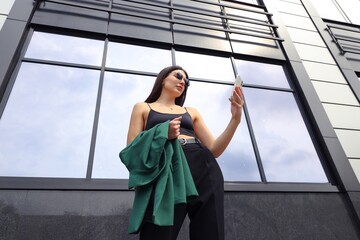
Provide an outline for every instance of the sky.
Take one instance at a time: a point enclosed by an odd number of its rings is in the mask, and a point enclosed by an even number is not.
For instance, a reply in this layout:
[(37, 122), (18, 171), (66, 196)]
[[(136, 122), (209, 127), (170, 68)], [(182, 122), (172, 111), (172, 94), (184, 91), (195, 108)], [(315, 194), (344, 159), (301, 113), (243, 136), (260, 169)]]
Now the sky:
[[(68, 67), (63, 67), (32, 63), (23, 63), (19, 72), (0, 123), (0, 176), (60, 177), (84, 178), (86, 175), (100, 75), (100, 71)], [(246, 104), (249, 110), (249, 115), (264, 168), (268, 181), (305, 182), (327, 182), (324, 172), (281, 66), (236, 60), (237, 72), (241, 75), (245, 85), (244, 89)], [(128, 178), (128, 173), (118, 157), (119, 152), (125, 147), (127, 130), (132, 108), (135, 103), (144, 100), (151, 90), (155, 77), (130, 74), (105, 72), (101, 98), (101, 103), (94, 159), (93, 178)], [(197, 108), (215, 137), (219, 136), (226, 126), (231, 116), (228, 98), (232, 91), (235, 74), (229, 58), (211, 56), (175, 51), (176, 64), (183, 66), (189, 74), (191, 82), (185, 105)], [(40, 59), (97, 66), (101, 65), (104, 45), (103, 41), (86, 39), (35, 32), (26, 54), (28, 58)], [(230, 145), (218, 160), (226, 181), (261, 181), (245, 115)], [(156, 74), (164, 67), (171, 65), (171, 51), (110, 42), (106, 63), (107, 67), (133, 70)], [(267, 90), (249, 87), (249, 84), (285, 89), (286, 91)], [(213, 83), (191, 80), (191, 78), (202, 79)]]

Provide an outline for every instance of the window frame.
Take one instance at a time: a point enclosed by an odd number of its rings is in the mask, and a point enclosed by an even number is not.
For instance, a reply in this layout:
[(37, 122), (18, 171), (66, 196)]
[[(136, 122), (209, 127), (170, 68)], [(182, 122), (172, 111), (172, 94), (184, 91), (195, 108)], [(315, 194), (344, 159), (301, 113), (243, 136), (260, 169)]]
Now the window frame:
[[(20, 57), (16, 65), (5, 92), (1, 99), (0, 106), (0, 117), (4, 110), (13, 85), (14, 84), (22, 62), (28, 62), (41, 64), (45, 64), (100, 70), (100, 85), (96, 105), (95, 115), (90, 147), (90, 155), (88, 163), (86, 178), (77, 179), (73, 178), (53, 178), (19, 177), (0, 177), (0, 189), (53, 189), (72, 190), (76, 189), (87, 190), (128, 190), (128, 179), (92, 179), (91, 176), (94, 158), (94, 154), (101, 99), (101, 92), (105, 71), (123, 73), (137, 74), (149, 76), (156, 76), (156, 73), (139, 73), (138, 71), (105, 67), (105, 61), (106, 57), (107, 45), (110, 39), (102, 36), (95, 36), (90, 39), (104, 40), (104, 53), (102, 62), (100, 67), (79, 64), (67, 63), (61, 63), (54, 61), (50, 61), (25, 58), (25, 53), (35, 29), (31, 28), (22, 49)], [(249, 191), (270, 192), (274, 191), (279, 192), (339, 192), (339, 189), (329, 177), (329, 183), (289, 183), (283, 182), (277, 183), (255, 182), (225, 182), (225, 191), (231, 192), (234, 191)], [(79, 33), (64, 33), (55, 29), (50, 30), (45, 28), (45, 29), (38, 27), (36, 31), (88, 38), (90, 35)], [(294, 95), (302, 116), (304, 116), (304, 110), (300, 100), (295, 93)], [(275, 60), (265, 60), (261, 59), (265, 62), (278, 64), (283, 62)], [(168, 48), (168, 46), (163, 44), (155, 45), (149, 45), (158, 48)], [(329, 176), (329, 169), (322, 163), (326, 175)], [(317, 139), (311, 131), (309, 131), (311, 139)], [(313, 141), (315, 147), (318, 151), (319, 147), (317, 141)], [(181, 47), (184, 50), (192, 51), (194, 49)], [(305, 117), (304, 121), (307, 126), (309, 124)], [(241, 58), (244, 60), (257, 60), (252, 58), (248, 59)], [(142, 42), (137, 42), (137, 44), (145, 44)], [(232, 63), (235, 57), (231, 57)], [(286, 70), (284, 74), (289, 74)], [(175, 50), (172, 46), (172, 52)], [(196, 81), (202, 79), (193, 79)], [(125, 40), (123, 43), (127, 43)]]

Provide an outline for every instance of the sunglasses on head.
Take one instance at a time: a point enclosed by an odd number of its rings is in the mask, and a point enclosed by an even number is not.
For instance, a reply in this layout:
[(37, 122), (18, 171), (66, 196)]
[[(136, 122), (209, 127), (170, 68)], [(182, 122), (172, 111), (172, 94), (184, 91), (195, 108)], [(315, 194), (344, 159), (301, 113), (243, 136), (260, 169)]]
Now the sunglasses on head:
[(182, 77), (184, 77), (182, 73), (181, 72), (177, 72), (176, 71), (175, 76), (180, 82), (183, 78), (185, 82), (186, 87), (187, 85), (187, 88), (190, 84), (190, 83), (189, 79), (185, 78)]

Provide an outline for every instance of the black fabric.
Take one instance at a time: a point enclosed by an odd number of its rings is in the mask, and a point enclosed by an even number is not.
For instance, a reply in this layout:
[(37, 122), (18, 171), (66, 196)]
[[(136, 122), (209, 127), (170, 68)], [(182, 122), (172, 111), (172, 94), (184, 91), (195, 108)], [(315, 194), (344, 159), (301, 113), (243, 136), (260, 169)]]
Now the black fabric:
[[(190, 220), (190, 240), (224, 240), (224, 182), (222, 173), (216, 160), (208, 149), (199, 143), (184, 145), (183, 147), (199, 196), (193, 199), (189, 199), (187, 204), (180, 204), (175, 206), (174, 226), (164, 227), (157, 226), (151, 223), (151, 211), (147, 211), (143, 224), (140, 231), (140, 240), (175, 240), (180, 230), (187, 213)], [(151, 205), (149, 205), (148, 209), (151, 209)]]
[(171, 120), (177, 117), (182, 116), (182, 118), (180, 128), (180, 134), (195, 137), (195, 133), (194, 131), (192, 119), (190, 115), (187, 111), (185, 113), (181, 114), (176, 114), (164, 113), (158, 112), (150, 108), (150, 110), (145, 128), (145, 130), (147, 130), (153, 127), (159, 123), (166, 122), (164, 121)]

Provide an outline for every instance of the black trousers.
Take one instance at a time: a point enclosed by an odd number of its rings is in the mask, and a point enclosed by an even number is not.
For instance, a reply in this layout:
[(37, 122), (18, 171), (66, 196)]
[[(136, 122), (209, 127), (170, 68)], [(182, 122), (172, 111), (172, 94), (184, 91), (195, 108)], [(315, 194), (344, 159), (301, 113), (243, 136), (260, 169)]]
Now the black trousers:
[(216, 160), (210, 151), (199, 143), (187, 144), (182, 146), (189, 165), (199, 196), (188, 201), (188, 204), (179, 204), (175, 206), (174, 221), (174, 226), (157, 226), (151, 222), (152, 205), (151, 200), (140, 231), (140, 240), (176, 240), (177, 237), (185, 218), (187, 214), (190, 220), (189, 233), (191, 240), (224, 240), (224, 182), (222, 173)]

